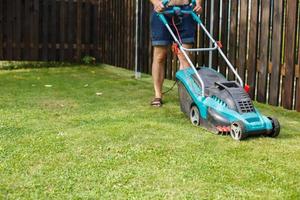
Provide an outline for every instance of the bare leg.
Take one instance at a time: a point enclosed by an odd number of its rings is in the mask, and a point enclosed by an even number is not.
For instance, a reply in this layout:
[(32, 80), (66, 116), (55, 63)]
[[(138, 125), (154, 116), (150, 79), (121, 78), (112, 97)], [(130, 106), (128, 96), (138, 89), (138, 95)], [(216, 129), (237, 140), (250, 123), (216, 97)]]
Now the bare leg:
[[(190, 65), (186, 59), (181, 51), (179, 51), (178, 54), (178, 58), (180, 62), (180, 70), (190, 67)], [(183, 44), (183, 47), (188, 48), (192, 48), (192, 44)], [(190, 58), (190, 54), (188, 51), (187, 53), (189, 56)]]
[(164, 76), (165, 70), (164, 71), (165, 63), (167, 55), (168, 46), (155, 46), (154, 49), (153, 61), (152, 66), (152, 75), (154, 86), (155, 94), (155, 98), (162, 98), (162, 89), (164, 80)]

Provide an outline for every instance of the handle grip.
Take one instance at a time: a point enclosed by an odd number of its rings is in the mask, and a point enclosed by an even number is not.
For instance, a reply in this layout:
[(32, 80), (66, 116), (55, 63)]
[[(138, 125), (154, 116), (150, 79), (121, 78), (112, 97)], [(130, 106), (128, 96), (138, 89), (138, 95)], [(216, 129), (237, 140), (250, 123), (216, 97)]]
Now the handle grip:
[(170, 0), (163, 0), (162, 3), (166, 8), (168, 4), (169, 4)]
[(196, 5), (196, 0), (192, 0), (191, 5), (192, 3), (192, 7), (195, 7)]

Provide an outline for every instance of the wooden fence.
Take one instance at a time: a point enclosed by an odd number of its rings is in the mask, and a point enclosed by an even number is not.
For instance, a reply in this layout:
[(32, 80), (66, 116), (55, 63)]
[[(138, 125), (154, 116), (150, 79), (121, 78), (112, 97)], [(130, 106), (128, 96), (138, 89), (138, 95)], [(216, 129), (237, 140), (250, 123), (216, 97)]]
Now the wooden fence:
[[(130, 69), (134, 69), (135, 61), (135, 40), (138, 36), (138, 65), (143, 73), (151, 73), (151, 57), (152, 52), (149, 27), (152, 8), (149, 1), (141, 0), (138, 8), (135, 0), (2, 0), (0, 4), (0, 60), (47, 60), (69, 61), (80, 60), (84, 55), (94, 56), (100, 62)], [(300, 111), (300, 53), (299, 49), (300, 43), (299, 36), (300, 0), (215, 0), (214, 23), (210, 24), (210, 16), (211, 0), (203, 0), (203, 6), (204, 10), (201, 16), (207, 28), (214, 27), (214, 37), (222, 42), (224, 51), (234, 65), (245, 82), (251, 86), (250, 96), (257, 101)], [(235, 78), (219, 55), (215, 51), (212, 66), (230, 79)], [(173, 80), (178, 67), (178, 62), (170, 49), (166, 65), (166, 77)], [(198, 66), (209, 66), (208, 53), (198, 53), (192, 58)], [(209, 46), (208, 40), (198, 29), (196, 46)], [(136, 7), (139, 11), (138, 34), (135, 33)]]
[(57, 61), (78, 61), (85, 56), (93, 56), (100, 62), (107, 62), (114, 65), (121, 66), (134, 66), (134, 61), (135, 7), (134, 1), (130, 0), (120, 2), (116, 0), (46, 0), (0, 0), (0, 60), (28, 60)]

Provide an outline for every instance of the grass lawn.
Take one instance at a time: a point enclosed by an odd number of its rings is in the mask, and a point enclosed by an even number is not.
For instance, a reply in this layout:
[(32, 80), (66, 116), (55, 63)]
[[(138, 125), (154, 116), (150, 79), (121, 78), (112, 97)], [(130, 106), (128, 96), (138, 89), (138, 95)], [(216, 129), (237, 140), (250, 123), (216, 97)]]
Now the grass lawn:
[[(176, 88), (165, 97), (166, 104), (160, 109), (150, 107), (149, 103), (152, 97), (152, 86), (150, 76), (145, 76), (139, 81), (132, 78), (133, 72), (107, 66), (87, 67), (79, 66), (71, 68), (28, 69), (12, 71), (0, 71), (0, 199), (100, 199), (248, 199), (300, 199), (300, 113), (260, 104), (255, 104), (264, 114), (277, 117), (282, 125), (281, 135), (276, 139), (261, 137), (252, 138), (241, 142), (234, 141), (228, 136), (216, 136), (200, 128), (192, 126), (187, 118), (180, 112)], [(165, 90), (174, 83), (167, 80)]]

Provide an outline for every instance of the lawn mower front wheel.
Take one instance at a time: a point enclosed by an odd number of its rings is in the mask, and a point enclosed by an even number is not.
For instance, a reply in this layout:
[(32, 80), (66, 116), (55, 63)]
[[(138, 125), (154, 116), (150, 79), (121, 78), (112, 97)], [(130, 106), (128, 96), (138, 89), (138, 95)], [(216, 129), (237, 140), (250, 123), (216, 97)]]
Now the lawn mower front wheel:
[(271, 117), (268, 117), (269, 121), (270, 119), (272, 123), (272, 130), (270, 134), (268, 134), (269, 137), (273, 137), (274, 138), (278, 136), (280, 132), (280, 125), (279, 121), (275, 118)]
[(233, 139), (238, 141), (242, 140), (246, 137), (245, 132), (245, 128), (242, 122), (238, 121), (237, 122), (233, 122), (231, 125), (231, 129), (230, 134)]
[(199, 126), (200, 124), (200, 112), (197, 106), (196, 105), (192, 105), (190, 111), (190, 119), (191, 123), (195, 126)]

